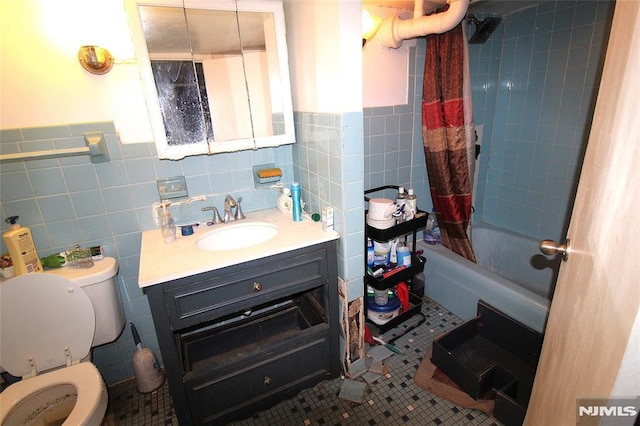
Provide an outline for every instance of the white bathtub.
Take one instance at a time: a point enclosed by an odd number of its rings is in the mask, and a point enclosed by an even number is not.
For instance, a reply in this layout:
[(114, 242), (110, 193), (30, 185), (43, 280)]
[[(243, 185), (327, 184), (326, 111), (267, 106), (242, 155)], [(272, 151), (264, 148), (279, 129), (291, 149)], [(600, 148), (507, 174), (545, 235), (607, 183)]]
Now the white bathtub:
[(558, 262), (548, 260), (539, 253), (537, 241), (528, 237), (485, 224), (474, 225), (472, 239), (478, 263), (477, 265), (439, 245), (430, 245), (418, 240), (418, 248), (424, 250), (424, 255), (427, 259), (424, 270), (425, 278), (425, 295), (463, 319), (470, 319), (476, 316), (477, 302), (481, 299), (518, 321), (540, 332), (544, 332)]

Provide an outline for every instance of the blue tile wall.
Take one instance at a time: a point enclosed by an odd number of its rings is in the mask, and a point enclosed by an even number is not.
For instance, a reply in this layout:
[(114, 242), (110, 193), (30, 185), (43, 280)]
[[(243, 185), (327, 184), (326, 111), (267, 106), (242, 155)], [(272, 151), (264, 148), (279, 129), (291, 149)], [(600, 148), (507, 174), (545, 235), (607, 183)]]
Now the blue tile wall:
[(338, 252), (338, 275), (347, 282), (348, 290), (348, 299), (352, 300), (363, 295), (364, 257), (363, 179), (364, 173), (363, 154), (363, 115), (359, 112), (335, 113), (322, 113), (294, 112), (294, 120), (296, 128), (297, 142), (293, 147), (294, 171), (295, 179), (301, 182), (302, 197), (306, 204), (305, 210), (319, 213), (325, 205), (333, 207), (335, 228), (341, 235)]
[[(112, 122), (100, 122), (44, 127), (0, 130), (0, 153), (5, 154), (59, 148), (85, 147), (83, 132), (104, 131), (111, 162), (94, 164), (85, 156), (3, 163), (0, 168), (0, 212), (3, 218), (13, 215), (20, 215), (20, 224), (31, 228), (40, 257), (65, 250), (78, 243), (84, 246), (102, 245), (107, 256), (115, 257), (119, 264), (118, 282), (128, 323), (134, 322), (145, 345), (160, 354), (146, 296), (137, 286), (141, 231), (157, 228), (152, 215), (152, 204), (159, 201), (156, 179), (185, 175), (190, 195), (208, 195), (205, 202), (175, 208), (173, 212), (177, 222), (206, 221), (211, 213), (199, 211), (204, 204), (222, 207), (225, 194), (242, 197), (245, 212), (274, 207), (278, 190), (254, 189), (251, 167), (255, 164), (274, 163), (283, 170), (283, 183), (288, 184), (294, 179), (292, 145), (226, 154), (191, 157), (179, 161), (159, 160), (153, 144), (121, 145)], [(128, 325), (118, 341), (94, 349), (94, 360), (108, 385), (134, 376), (131, 360), (136, 349)], [(2, 240), (1, 251), (7, 250)], [(2, 232), (8, 227), (3, 221)]]
[[(371, 189), (387, 185), (396, 185), (413, 188), (418, 200), (418, 207), (423, 210), (431, 210), (432, 205), (426, 169), (422, 138), (421, 110), (422, 94), (422, 83), (426, 46), (425, 40), (421, 38), (416, 40), (416, 46), (409, 49), (409, 84), (407, 105), (403, 105), (369, 108), (364, 108), (364, 135), (365, 189)], [(395, 189), (370, 193), (372, 197), (382, 196), (391, 199), (395, 197)]]
[(614, 2), (610, 1), (558, 1), (539, 3), (532, 7), (507, 15), (485, 44), (469, 45), (475, 123), (484, 125), (483, 152), (480, 157), (479, 181), (477, 185), (476, 211), (475, 220), (480, 220), (536, 238), (562, 239), (566, 233), (595, 102)]

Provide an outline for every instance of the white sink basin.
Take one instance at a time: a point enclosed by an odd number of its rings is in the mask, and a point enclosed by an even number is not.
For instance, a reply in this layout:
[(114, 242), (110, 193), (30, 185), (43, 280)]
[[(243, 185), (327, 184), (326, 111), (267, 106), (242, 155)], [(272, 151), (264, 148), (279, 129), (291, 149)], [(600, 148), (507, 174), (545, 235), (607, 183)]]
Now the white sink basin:
[(213, 251), (222, 251), (250, 247), (265, 242), (276, 236), (278, 232), (278, 228), (270, 223), (262, 222), (251, 222), (247, 223), (241, 223), (229, 225), (208, 232), (196, 241), (196, 246), (201, 249)]

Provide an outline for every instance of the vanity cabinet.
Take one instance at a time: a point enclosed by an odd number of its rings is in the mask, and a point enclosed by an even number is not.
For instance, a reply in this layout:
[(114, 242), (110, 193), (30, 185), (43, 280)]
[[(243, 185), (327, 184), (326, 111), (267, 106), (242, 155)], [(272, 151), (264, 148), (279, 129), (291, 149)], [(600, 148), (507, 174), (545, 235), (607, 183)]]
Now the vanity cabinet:
[(337, 377), (341, 371), (338, 336), (336, 241), (332, 240), (280, 254), (146, 287), (171, 394), (180, 424), (223, 424), (234, 419), (248, 416), (321, 381)]

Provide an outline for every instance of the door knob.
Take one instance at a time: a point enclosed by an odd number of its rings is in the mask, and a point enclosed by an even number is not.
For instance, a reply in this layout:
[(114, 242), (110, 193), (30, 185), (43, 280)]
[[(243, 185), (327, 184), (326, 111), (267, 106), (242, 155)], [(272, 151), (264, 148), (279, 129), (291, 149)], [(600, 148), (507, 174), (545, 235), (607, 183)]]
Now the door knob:
[(545, 240), (541, 241), (539, 247), (541, 252), (546, 255), (554, 255), (558, 253), (562, 253), (562, 258), (565, 262), (568, 258), (570, 247), (570, 239), (566, 239), (563, 244), (559, 244), (552, 240)]

